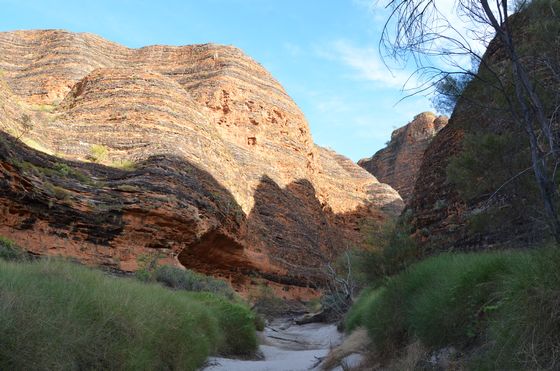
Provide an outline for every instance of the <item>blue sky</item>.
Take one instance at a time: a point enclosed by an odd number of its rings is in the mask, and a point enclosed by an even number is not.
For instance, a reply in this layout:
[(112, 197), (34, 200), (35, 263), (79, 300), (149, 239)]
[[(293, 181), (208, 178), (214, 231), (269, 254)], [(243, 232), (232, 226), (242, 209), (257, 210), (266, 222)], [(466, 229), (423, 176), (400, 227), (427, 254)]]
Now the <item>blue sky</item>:
[(90, 32), (130, 47), (139, 47), (152, 44), (180, 45), (211, 42), (237, 46), (263, 65), (278, 79), (306, 115), (315, 141), (355, 160), (371, 155), (384, 146), (394, 128), (404, 125), (420, 112), (432, 109), (428, 98), (415, 97), (396, 104), (405, 94), (400, 90), (408, 74), (404, 71), (388, 71), (380, 60), (376, 49), (384, 19), (382, 11), (367, 0), (262, 0), (104, 1), (68, 1), (0, 0), (2, 14), (0, 30), (60, 28), (76, 32)]

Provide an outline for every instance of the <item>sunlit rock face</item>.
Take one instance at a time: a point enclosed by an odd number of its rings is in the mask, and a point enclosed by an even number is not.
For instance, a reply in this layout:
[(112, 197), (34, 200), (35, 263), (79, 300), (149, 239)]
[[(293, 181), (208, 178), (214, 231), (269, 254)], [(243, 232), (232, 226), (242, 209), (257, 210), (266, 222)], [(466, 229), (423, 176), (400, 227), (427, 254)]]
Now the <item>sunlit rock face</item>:
[(369, 158), (361, 159), (358, 164), (376, 177), (382, 182), (388, 184), (398, 191), (405, 203), (409, 200), (413, 191), (419, 169), (422, 163), (426, 149), (437, 133), (447, 124), (448, 120), (446, 116), (437, 116), (430, 112), (424, 112), (414, 117), (413, 121), (404, 126), (393, 131), (391, 138), (386, 147), (382, 149)]
[[(350, 247), (365, 244), (367, 226), (398, 214), (404, 206), (398, 193), (344, 157), (314, 144), (305, 117), (279, 83), (259, 64), (235, 47), (208, 44), (176, 47), (158, 45), (132, 50), (94, 35), (50, 30), (0, 33), (0, 110), (4, 135), (0, 145), (0, 234), (12, 239), (33, 253), (71, 256), (88, 263), (104, 265), (133, 272), (146, 257), (159, 257), (162, 262), (179, 265), (230, 280), (239, 290), (249, 291), (252, 285), (265, 282), (287, 297), (310, 296), (320, 284), (323, 261)], [(19, 136), (29, 147), (14, 139)]]

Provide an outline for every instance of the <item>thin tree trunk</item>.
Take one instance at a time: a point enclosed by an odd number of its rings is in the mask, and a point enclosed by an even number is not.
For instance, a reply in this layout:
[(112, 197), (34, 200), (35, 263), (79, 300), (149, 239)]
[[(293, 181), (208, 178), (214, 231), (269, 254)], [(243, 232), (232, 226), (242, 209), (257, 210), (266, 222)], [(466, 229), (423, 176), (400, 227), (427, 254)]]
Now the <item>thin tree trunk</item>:
[(544, 206), (545, 211), (548, 217), (551, 230), (556, 242), (560, 244), (560, 223), (555, 205), (553, 196), (555, 192), (553, 183), (548, 176), (543, 157), (538, 147), (537, 138), (531, 123), (528, 123), (526, 130), (529, 136), (533, 171), (540, 191)]
[[(555, 191), (554, 186), (554, 180), (550, 178), (546, 166), (546, 159), (539, 147), (538, 143), (538, 139), (533, 126), (533, 119), (532, 114), (527, 105), (519, 82), (515, 83), (517, 99), (523, 112), (523, 120), (529, 139), (531, 154), (532, 166), (536, 181), (539, 188), (550, 227), (556, 242), (560, 244), (560, 222), (554, 200)], [(518, 75), (514, 73), (514, 82)], [(515, 65), (512, 67), (515, 69)]]
[[(560, 222), (555, 204), (555, 197), (556, 193), (554, 180), (548, 174), (545, 156), (540, 149), (537, 136), (533, 126), (534, 116), (541, 127), (542, 134), (546, 137), (550, 151), (557, 164), (559, 154), (550, 125), (546, 119), (543, 105), (530, 80), (528, 73), (522, 65), (515, 48), (507, 17), (507, 0), (502, 2), (504, 18), (504, 23), (500, 24), (492, 12), (487, 0), (481, 0), (481, 4), (492, 26), (504, 45), (510, 57), (517, 101), (522, 111), (522, 118), (524, 127), (529, 137), (532, 165), (534, 173), (548, 219), (548, 223), (556, 242), (560, 245)], [(513, 117), (517, 116), (513, 107)], [(530, 107), (526, 104), (530, 102)]]

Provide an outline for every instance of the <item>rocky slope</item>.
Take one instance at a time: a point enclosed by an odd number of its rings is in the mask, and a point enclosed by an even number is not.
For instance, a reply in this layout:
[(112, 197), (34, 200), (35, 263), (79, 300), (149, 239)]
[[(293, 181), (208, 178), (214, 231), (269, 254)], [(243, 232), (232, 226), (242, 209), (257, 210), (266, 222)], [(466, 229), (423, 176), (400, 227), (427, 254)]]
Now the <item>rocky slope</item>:
[(358, 164), (372, 174), (382, 182), (390, 185), (398, 191), (405, 203), (409, 200), (413, 190), (416, 179), (425, 151), (433, 138), (447, 124), (448, 120), (446, 116), (437, 116), (430, 112), (424, 112), (414, 117), (412, 121), (406, 125), (397, 129), (392, 132), (391, 139), (387, 146), (375, 153), (372, 157), (359, 160)]
[[(481, 78), (471, 81), (457, 103), (448, 125), (439, 132), (426, 150), (417, 178), (413, 193), (408, 202), (405, 213), (419, 241), (428, 253), (446, 250), (477, 250), (499, 248), (526, 247), (539, 242), (548, 236), (541, 199), (532, 173), (527, 136), (522, 125), (513, 118), (502, 93), (492, 88), (487, 82), (499, 78), (500, 84), (511, 92), (515, 91), (511, 79), (511, 63), (507, 58), (507, 54), (497, 38), (489, 44), (478, 72)], [(560, 81), (554, 69), (560, 65), (560, 48), (550, 46), (558, 44), (560, 34), (551, 30), (558, 30), (559, 24), (555, 10), (545, 2), (535, 2), (524, 11), (511, 17), (509, 21), (513, 31), (513, 38), (522, 56), (521, 61), (536, 85), (553, 129), (557, 131), (560, 126), (556, 112)], [(462, 158), (461, 166), (455, 180), (450, 177), (448, 168), (455, 158)]]
[[(159, 256), (162, 260), (229, 279), (241, 289), (264, 280), (290, 297), (307, 293), (318, 283), (323, 260), (349, 245), (360, 245), (364, 240), (360, 227), (399, 213), (403, 203), (396, 192), (338, 154), (315, 146), (303, 114), (280, 85), (264, 68), (234, 47), (209, 44), (177, 47), (159, 46), (130, 49), (89, 34), (77, 34), (55, 30), (0, 33), (1, 104), (3, 137), (0, 149), (0, 235), (13, 239), (36, 254), (59, 254), (124, 270), (135, 270), (144, 256)], [(12, 137), (19, 137), (30, 146), (24, 146)]]

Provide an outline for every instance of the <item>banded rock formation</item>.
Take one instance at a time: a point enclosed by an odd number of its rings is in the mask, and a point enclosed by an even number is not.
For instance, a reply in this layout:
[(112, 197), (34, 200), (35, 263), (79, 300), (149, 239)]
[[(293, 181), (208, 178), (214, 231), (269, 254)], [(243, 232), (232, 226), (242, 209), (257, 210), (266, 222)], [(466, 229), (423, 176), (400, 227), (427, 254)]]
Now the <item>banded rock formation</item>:
[[(526, 247), (540, 243), (550, 236), (546, 223), (541, 199), (531, 167), (528, 137), (523, 126), (513, 116), (501, 92), (492, 87), (495, 78), (500, 77), (500, 85), (510, 92), (516, 91), (512, 82), (511, 61), (499, 38), (495, 37), (488, 45), (477, 73), (481, 78), (472, 80), (467, 86), (458, 101), (447, 126), (441, 130), (426, 150), (417, 178), (414, 191), (407, 204), (406, 214), (424, 253), (431, 254), (443, 251), (463, 251)], [(532, 80), (536, 84), (552, 129), (558, 138), (560, 121), (556, 113), (558, 102), (555, 98), (560, 90), (560, 79), (552, 66), (560, 66), (560, 48), (551, 46), (560, 43), (560, 33), (542, 34), (551, 26), (558, 27), (558, 17), (553, 8), (546, 3), (534, 2), (525, 10), (511, 16), (509, 20), (513, 39), (520, 54), (520, 60)], [(470, 194), (461, 191), (461, 187), (450, 179), (448, 170), (453, 158), (462, 156), (466, 153), (476, 165), (476, 172), (463, 179), (463, 187), (470, 187)], [(478, 142), (480, 150), (465, 148), (468, 139)], [(488, 137), (494, 140), (487, 147), (483, 144)], [(463, 160), (462, 169), (468, 174), (468, 166)], [(492, 154), (484, 153), (484, 147)], [(511, 98), (515, 105), (517, 99)]]
[(404, 126), (397, 129), (392, 132), (391, 139), (387, 146), (375, 153), (372, 157), (359, 160), (358, 164), (376, 177), (382, 182), (390, 185), (397, 190), (406, 203), (410, 198), (413, 191), (416, 180), (417, 174), (422, 163), (424, 153), (431, 141), (441, 129), (447, 125), (448, 120), (446, 116), (437, 116), (430, 112), (424, 112), (414, 117), (413, 121)]
[[(323, 261), (347, 246), (365, 243), (360, 227), (398, 214), (403, 205), (398, 193), (340, 155), (315, 145), (303, 114), (280, 85), (263, 67), (234, 47), (209, 44), (177, 47), (159, 46), (130, 49), (89, 34), (78, 34), (55, 30), (0, 33), (1, 101), (3, 138), (0, 149), (0, 234), (12, 239), (34, 253), (68, 255), (92, 264), (101, 264), (128, 271), (137, 269), (140, 256), (159, 254), (163, 260), (231, 280), (240, 290), (263, 279), (287, 296), (305, 295), (318, 283)], [(28, 147), (13, 139), (20, 135)], [(30, 117), (33, 129), (24, 128)]]

